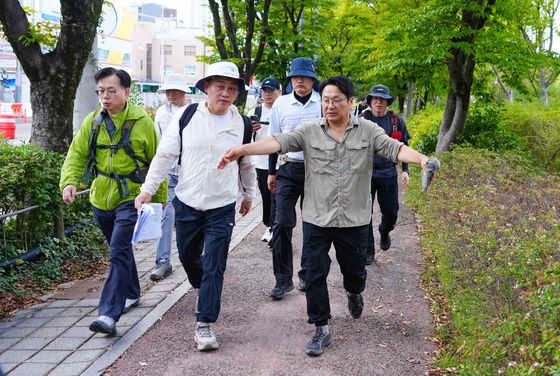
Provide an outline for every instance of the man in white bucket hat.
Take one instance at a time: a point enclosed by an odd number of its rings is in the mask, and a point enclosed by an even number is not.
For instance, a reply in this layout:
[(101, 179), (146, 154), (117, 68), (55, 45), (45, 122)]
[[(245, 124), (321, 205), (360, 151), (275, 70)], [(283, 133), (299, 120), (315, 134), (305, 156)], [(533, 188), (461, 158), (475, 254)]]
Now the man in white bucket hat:
[[(168, 176), (168, 196), (162, 218), (162, 237), (159, 239), (156, 252), (156, 269), (150, 274), (150, 279), (154, 281), (159, 281), (172, 274), (171, 257), (171, 246), (173, 231), (173, 227), (175, 220), (175, 214), (172, 202), (175, 196), (175, 190), (178, 180), (179, 167), (175, 161)], [(177, 112), (182, 112), (190, 102), (186, 95), (190, 92), (186, 79), (183, 75), (175, 74), (171, 74), (165, 78), (163, 85), (159, 88), (158, 93), (165, 94), (168, 102), (159, 107), (156, 112), (154, 121), (160, 140), (168, 127), (172, 119)]]
[[(192, 104), (175, 115), (163, 136), (140, 193), (136, 199), (136, 207), (140, 208), (143, 203), (149, 203), (155, 190), (175, 161), (179, 157), (179, 177), (173, 202), (175, 212), (177, 245), (180, 260), (193, 287), (199, 290), (196, 318), (195, 342), (199, 351), (218, 349), (218, 342), (209, 325), (218, 319), (229, 245), (235, 220), (235, 208), (240, 182), (243, 198), (239, 211), (243, 216), (250, 210), (256, 189), (256, 174), (252, 158), (244, 158), (238, 163), (231, 164), (223, 170), (216, 168), (223, 152), (251, 140), (251, 123), (241, 115), (233, 104), (239, 92), (245, 90), (244, 80), (240, 78), (238, 68), (231, 62), (219, 62), (209, 66), (206, 76), (197, 82), (196, 87), (208, 95), (207, 100), (199, 104)], [(187, 123), (185, 115), (192, 115)]]

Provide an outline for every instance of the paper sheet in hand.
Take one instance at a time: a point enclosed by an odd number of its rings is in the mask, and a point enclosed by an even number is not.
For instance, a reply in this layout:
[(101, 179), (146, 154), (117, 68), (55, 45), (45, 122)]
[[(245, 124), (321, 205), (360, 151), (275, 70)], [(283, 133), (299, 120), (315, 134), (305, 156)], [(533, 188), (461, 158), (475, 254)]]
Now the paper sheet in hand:
[(162, 235), (161, 227), (162, 213), (162, 203), (152, 203), (150, 204), (143, 204), (138, 217), (133, 234), (132, 243), (134, 245), (141, 241), (159, 239)]

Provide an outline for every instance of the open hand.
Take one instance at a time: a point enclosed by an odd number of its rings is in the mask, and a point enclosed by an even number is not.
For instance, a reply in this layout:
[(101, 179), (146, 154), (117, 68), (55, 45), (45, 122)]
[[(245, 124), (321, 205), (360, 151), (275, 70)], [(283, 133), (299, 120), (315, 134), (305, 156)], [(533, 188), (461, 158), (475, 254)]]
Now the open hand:
[(232, 148), (225, 151), (220, 160), (218, 163), (217, 168), (219, 169), (223, 169), (229, 163), (238, 159), (242, 156), (241, 153), (241, 148), (239, 147), (237, 148)]

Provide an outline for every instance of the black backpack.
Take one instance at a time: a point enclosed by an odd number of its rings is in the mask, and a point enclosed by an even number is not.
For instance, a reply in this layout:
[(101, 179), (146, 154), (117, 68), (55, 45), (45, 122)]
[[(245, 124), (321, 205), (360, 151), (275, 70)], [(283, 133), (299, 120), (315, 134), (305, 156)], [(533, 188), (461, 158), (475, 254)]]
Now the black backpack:
[[(182, 133), (184, 129), (189, 123), (197, 109), (199, 103), (193, 103), (188, 106), (183, 113), (179, 121), (180, 148), (178, 163), (180, 166), (181, 162), (181, 157), (183, 148), (182, 137), (183, 137)], [(246, 115), (241, 115), (243, 119), (244, 125), (244, 129), (243, 144), (251, 143), (252, 131), (252, 126), (251, 121)], [(240, 162), (242, 157), (237, 161)]]
[[(403, 128), (396, 113), (390, 109), (388, 112), (390, 117), (390, 121), (392, 126), (392, 132), (389, 136), (398, 140), (401, 141), (404, 136)], [(363, 111), (359, 116), (365, 119), (372, 121), (372, 112), (368, 110), (369, 111)], [(410, 134), (406, 133), (407, 139), (410, 139)]]
[[(130, 135), (136, 120), (125, 120), (121, 133), (121, 137), (117, 144), (111, 145), (97, 143), (103, 115), (101, 113), (97, 118), (92, 121), (92, 129), (89, 141), (89, 157), (84, 178), (84, 183), (89, 184), (89, 178), (91, 173), (95, 176), (100, 175), (112, 178), (116, 180), (121, 198), (125, 198), (129, 193), (127, 179), (140, 184), (144, 182), (151, 162), (143, 159), (136, 155), (130, 143)], [(110, 149), (113, 154), (117, 153), (119, 149), (123, 149), (128, 156), (134, 161), (135, 166), (135, 170), (128, 174), (122, 175), (115, 174), (114, 172), (108, 173), (102, 171), (97, 168), (96, 151), (98, 149)]]

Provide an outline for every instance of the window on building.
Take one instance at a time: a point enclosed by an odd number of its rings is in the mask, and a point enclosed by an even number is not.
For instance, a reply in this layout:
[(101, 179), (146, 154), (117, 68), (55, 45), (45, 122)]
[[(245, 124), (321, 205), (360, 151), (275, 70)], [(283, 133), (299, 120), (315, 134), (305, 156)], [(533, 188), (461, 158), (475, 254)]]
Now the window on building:
[(172, 55), (172, 45), (163, 45), (163, 51), (164, 55)]
[(101, 61), (106, 61), (108, 57), (109, 51), (109, 50), (102, 49), (98, 49), (98, 60)]
[(173, 74), (172, 66), (167, 66), (167, 64), (164, 68), (164, 76), (167, 76)]
[(192, 65), (186, 65), (184, 68), (184, 73), (185, 75), (189, 75), (194, 76), (196, 73), (196, 66)]
[(152, 78), (152, 44), (147, 44), (146, 47), (146, 78), (149, 80), (153, 79)]
[(184, 47), (184, 55), (187, 56), (195, 56), (196, 54), (196, 46), (186, 45)]
[(130, 54), (128, 53), (124, 53), (123, 60), (123, 65), (130, 65), (131, 61), (130, 60)]

